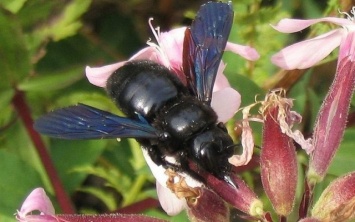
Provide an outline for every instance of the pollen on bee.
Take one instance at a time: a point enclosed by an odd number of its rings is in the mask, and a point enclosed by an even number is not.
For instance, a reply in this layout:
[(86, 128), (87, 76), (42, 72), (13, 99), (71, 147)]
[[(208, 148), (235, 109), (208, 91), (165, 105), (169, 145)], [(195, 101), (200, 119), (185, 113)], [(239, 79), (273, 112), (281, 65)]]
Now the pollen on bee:
[(190, 187), (186, 182), (184, 177), (179, 174), (171, 169), (166, 169), (165, 174), (169, 177), (166, 183), (168, 189), (169, 188), (179, 199), (184, 198), (185, 198), (188, 204), (191, 205), (196, 204), (197, 199), (199, 198), (201, 194), (199, 188)]

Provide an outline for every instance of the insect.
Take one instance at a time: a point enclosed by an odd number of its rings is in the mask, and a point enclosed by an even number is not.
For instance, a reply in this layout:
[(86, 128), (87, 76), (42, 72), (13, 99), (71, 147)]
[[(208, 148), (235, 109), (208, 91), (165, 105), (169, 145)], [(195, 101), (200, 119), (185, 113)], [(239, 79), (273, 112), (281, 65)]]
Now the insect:
[[(227, 159), (233, 155), (235, 146), (224, 125), (217, 122), (217, 115), (211, 107), (212, 91), (220, 62), (231, 28), (233, 17), (233, 12), (230, 4), (210, 2), (202, 5), (190, 27), (186, 29), (183, 50), (183, 67), (187, 85), (183, 84), (177, 76), (165, 67), (150, 61), (130, 61), (113, 73), (107, 81), (106, 89), (108, 94), (127, 117), (122, 117), (82, 104), (56, 110), (41, 117), (36, 121), (34, 127), (38, 132), (52, 137), (68, 139), (131, 138), (135, 138), (148, 153), (152, 160), (158, 165), (187, 173), (200, 180), (199, 176), (189, 168), (189, 161), (193, 162), (200, 168), (235, 187), (230, 177), (231, 167)], [(165, 157), (173, 157), (177, 159), (175, 163), (168, 162)]]

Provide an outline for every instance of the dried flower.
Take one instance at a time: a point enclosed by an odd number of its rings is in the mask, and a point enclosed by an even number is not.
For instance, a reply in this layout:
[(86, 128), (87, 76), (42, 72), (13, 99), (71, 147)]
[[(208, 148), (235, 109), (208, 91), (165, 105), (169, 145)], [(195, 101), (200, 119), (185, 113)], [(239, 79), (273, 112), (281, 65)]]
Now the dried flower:
[(262, 146), (260, 159), (261, 171), (261, 176), (262, 182), (265, 192), (270, 200), (277, 214), (284, 216), (290, 214), (293, 208), (294, 204), (297, 182), (297, 168), (296, 153), (292, 138), (287, 135), (282, 129), (282, 127), (289, 123), (292, 116), (290, 109), (292, 105), (292, 100), (282, 97), (283, 90), (279, 96), (275, 91), (267, 95), (262, 108), (262, 113), (264, 120)]

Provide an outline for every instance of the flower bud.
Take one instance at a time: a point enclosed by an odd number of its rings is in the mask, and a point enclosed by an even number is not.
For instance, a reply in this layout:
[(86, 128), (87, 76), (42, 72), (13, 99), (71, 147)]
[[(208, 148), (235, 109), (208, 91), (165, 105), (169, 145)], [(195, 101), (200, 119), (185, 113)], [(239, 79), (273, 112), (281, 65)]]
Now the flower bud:
[(275, 210), (278, 215), (287, 216), (292, 211), (294, 204), (297, 182), (297, 166), (295, 149), (292, 138), (282, 132), (281, 125), (282, 117), (285, 123), (287, 123), (289, 118), (292, 101), (277, 95), (276, 91), (269, 94), (265, 100), (262, 112), (264, 117), (263, 136), (260, 160), (261, 170), (261, 178), (264, 189)]
[(313, 184), (322, 180), (326, 173), (333, 157), (339, 146), (344, 133), (351, 99), (354, 90), (355, 82), (355, 67), (353, 50), (354, 33), (348, 35), (348, 37), (342, 44), (340, 48), (340, 55), (335, 78), (325, 99), (322, 105), (316, 121), (314, 132), (314, 151), (311, 156), (309, 169), (307, 176), (309, 183)]
[(355, 65), (349, 60), (346, 58), (340, 62), (336, 76), (330, 91), (326, 97), (320, 111), (316, 124), (314, 132), (314, 143), (315, 149), (310, 160), (310, 167), (308, 173), (308, 178), (311, 183), (321, 181), (325, 175), (333, 157), (339, 146), (345, 129), (349, 105), (355, 82), (354, 79), (355, 75), (349, 75), (355, 73)]
[(324, 190), (319, 199), (316, 203), (312, 211), (312, 217), (316, 218), (322, 221), (342, 222), (347, 221), (355, 217), (355, 172), (353, 172), (335, 180)]
[(230, 204), (237, 209), (254, 217), (262, 217), (264, 213), (263, 208), (263, 204), (258, 198), (256, 194), (251, 190), (243, 180), (239, 178), (232, 174), (230, 175), (230, 179), (236, 187), (232, 187), (230, 184), (223, 180), (219, 179), (212, 175), (200, 169), (194, 164), (190, 163), (189, 165), (191, 170), (197, 173), (205, 180), (205, 184), (225, 201)]
[(225, 202), (216, 194), (210, 190), (202, 187), (199, 188), (199, 196), (193, 199), (188, 200), (187, 203), (189, 207), (187, 211), (191, 221), (196, 222), (220, 222), (229, 221), (230, 211), (229, 213), (229, 208)]

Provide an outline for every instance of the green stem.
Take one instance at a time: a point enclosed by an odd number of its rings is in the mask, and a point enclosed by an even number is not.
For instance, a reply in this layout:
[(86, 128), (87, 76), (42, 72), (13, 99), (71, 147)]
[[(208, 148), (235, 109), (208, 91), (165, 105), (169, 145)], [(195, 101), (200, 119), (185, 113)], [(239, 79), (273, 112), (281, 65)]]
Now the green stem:
[(132, 187), (128, 193), (129, 194), (126, 194), (122, 205), (123, 207), (131, 204), (136, 200), (138, 192), (139, 194), (141, 190), (147, 179), (147, 176), (145, 175), (139, 175), (135, 181)]

